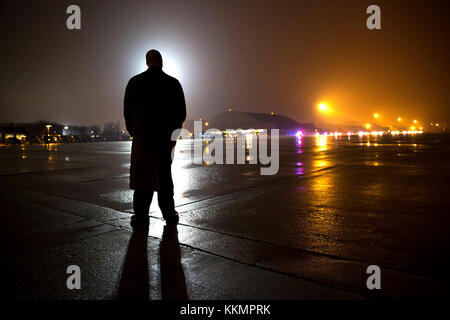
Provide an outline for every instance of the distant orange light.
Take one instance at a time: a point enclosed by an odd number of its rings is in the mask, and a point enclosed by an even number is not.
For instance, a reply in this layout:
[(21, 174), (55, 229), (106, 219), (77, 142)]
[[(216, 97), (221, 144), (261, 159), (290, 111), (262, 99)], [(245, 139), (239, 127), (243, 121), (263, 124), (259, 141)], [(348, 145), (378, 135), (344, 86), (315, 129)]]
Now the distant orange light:
[(371, 126), (371, 124), (367, 124), (365, 125), (368, 130)]
[(379, 114), (378, 113), (374, 113), (374, 118), (378, 119), (379, 118)]
[(326, 103), (322, 102), (323, 103), (319, 103), (318, 108), (320, 111), (325, 111), (329, 108), (328, 107)]
[(328, 115), (332, 114), (334, 111), (329, 105), (327, 102), (320, 102), (317, 107), (319, 112), (323, 114)]
[(397, 121), (401, 122), (403, 120), (401, 119), (403, 118), (399, 117), (398, 116)]

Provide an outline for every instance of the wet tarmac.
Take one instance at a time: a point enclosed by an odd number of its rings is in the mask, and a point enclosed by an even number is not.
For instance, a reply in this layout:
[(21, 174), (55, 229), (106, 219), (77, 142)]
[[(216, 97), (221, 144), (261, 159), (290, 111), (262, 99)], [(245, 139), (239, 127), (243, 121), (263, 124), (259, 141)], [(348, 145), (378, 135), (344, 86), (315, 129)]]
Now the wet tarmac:
[[(290, 294), (298, 289), (288, 287), (302, 280), (351, 295), (376, 298), (429, 297), (447, 297), (450, 239), (450, 138), (445, 136), (342, 136), (324, 138), (304, 137), (301, 143), (293, 137), (280, 139), (280, 167), (277, 175), (265, 176), (260, 174), (261, 165), (239, 164), (226, 165), (212, 164), (195, 164), (190, 150), (193, 142), (185, 140), (178, 141), (172, 170), (175, 187), (175, 201), (180, 214), (175, 253), (168, 253), (158, 242), (149, 246), (148, 258), (160, 246), (160, 256), (178, 261), (171, 264), (184, 271), (179, 281), (188, 285), (163, 292), (160, 282), (165, 280), (160, 264), (149, 263), (149, 278), (156, 277), (151, 271), (160, 272), (158, 287), (144, 286), (149, 296), (158, 299), (173, 293), (178, 297), (199, 298), (260, 298), (257, 292), (267, 292), (261, 298), (308, 298), (304, 291), (302, 295)], [(0, 146), (1, 199), (4, 231), (2, 237), (7, 266), (22, 272), (11, 290), (12, 297), (61, 297), (68, 297), (63, 288), (47, 295), (25, 283), (28, 278), (39, 279), (32, 267), (43, 272), (38, 253), (41, 249), (48, 260), (60, 249), (55, 267), (45, 261), (46, 269), (62, 267), (71, 254), (83, 256), (84, 262), (92, 261), (107, 268), (116, 268), (104, 279), (105, 289), (93, 285), (89, 298), (115, 298), (124, 293), (116, 287), (126, 282), (120, 275), (128, 272), (126, 243), (136, 243), (140, 249), (139, 239), (130, 238), (129, 218), (132, 211), (132, 192), (128, 187), (131, 142), (107, 142), (84, 144), (57, 144), (48, 146)], [(231, 268), (249, 267), (258, 272), (266, 271), (281, 279), (268, 284), (282, 291), (279, 296), (270, 296), (267, 290), (260, 291), (257, 286), (248, 292), (236, 292), (244, 280), (224, 278), (209, 273), (224, 263), (238, 263)], [(164, 225), (155, 197), (151, 209), (150, 239), (160, 242), (164, 234)], [(382, 290), (367, 290), (367, 265), (379, 265), (382, 270)], [(102, 235), (112, 238), (103, 240), (100, 250), (83, 249), (82, 242), (90, 242)], [(112, 241), (123, 243), (112, 253), (102, 246)], [(311, 288), (314, 297), (344, 297), (334, 292), (328, 295)], [(49, 277), (42, 277), (46, 290), (50, 291)], [(94, 269), (89, 272), (97, 280), (102, 278)], [(256, 276), (254, 282), (268, 282), (264, 277)], [(242, 274), (248, 276), (250, 271), (240, 270)]]

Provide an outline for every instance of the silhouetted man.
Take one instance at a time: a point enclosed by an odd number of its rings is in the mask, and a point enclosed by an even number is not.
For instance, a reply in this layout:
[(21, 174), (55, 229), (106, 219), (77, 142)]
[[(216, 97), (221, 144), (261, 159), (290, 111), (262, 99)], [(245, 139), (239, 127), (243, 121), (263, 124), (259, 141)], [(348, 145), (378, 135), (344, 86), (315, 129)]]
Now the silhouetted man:
[(133, 201), (134, 215), (131, 222), (135, 226), (148, 226), (149, 219), (148, 214), (154, 191), (158, 191), (158, 202), (166, 223), (173, 224), (178, 223), (178, 214), (175, 210), (173, 195), (173, 185), (171, 173), (171, 152), (176, 143), (170, 140), (172, 133), (175, 129), (180, 128), (186, 117), (186, 108), (183, 90), (178, 80), (168, 75), (162, 71), (163, 61), (160, 53), (156, 50), (150, 50), (146, 56), (148, 70), (131, 78), (126, 87), (124, 102), (124, 113), (127, 130), (133, 138), (131, 157), (130, 176), (130, 188), (134, 190)]

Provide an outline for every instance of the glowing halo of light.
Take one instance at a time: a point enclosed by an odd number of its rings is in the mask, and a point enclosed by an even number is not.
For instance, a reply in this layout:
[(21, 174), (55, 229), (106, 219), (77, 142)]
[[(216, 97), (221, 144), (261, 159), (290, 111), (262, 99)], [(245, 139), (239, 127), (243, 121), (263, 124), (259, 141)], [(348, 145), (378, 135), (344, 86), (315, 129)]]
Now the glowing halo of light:
[(178, 79), (181, 78), (181, 73), (177, 64), (175, 60), (171, 59), (171, 57), (169, 56), (165, 58), (163, 58), (163, 71), (167, 74)]
[(319, 102), (317, 106), (317, 110), (322, 114), (326, 115), (330, 115), (334, 111), (330, 106), (328, 102), (322, 101), (323, 102)]
[(320, 104), (319, 102), (318, 109), (321, 111), (326, 111), (328, 107), (327, 106), (325, 102), (321, 102)]
[(301, 145), (302, 143), (302, 138), (304, 134), (303, 133), (301, 130), (299, 130), (295, 133), (296, 141), (297, 139), (297, 144)]

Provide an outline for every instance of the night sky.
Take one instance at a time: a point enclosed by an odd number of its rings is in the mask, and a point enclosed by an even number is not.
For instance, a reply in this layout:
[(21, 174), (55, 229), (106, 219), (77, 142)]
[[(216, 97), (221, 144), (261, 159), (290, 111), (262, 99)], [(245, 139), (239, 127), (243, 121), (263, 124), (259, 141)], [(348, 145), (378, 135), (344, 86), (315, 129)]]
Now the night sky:
[[(145, 69), (145, 53), (152, 48), (160, 50), (169, 73), (178, 77), (184, 88), (187, 101), (188, 118), (211, 117), (231, 107), (235, 110), (284, 114), (302, 122), (310, 121), (336, 123), (369, 120), (374, 112), (379, 112), (384, 123), (392, 122), (398, 115), (405, 119), (418, 119), (422, 122), (450, 120), (449, 67), (449, 34), (448, 11), (443, 1), (299, 1), (122, 1), (33, 1), (15, 0), (1, 2), (2, 75), (1, 80), (1, 107), (0, 122), (48, 120), (69, 124), (102, 124), (108, 121), (123, 121), (122, 108), (124, 88), (129, 78)], [(82, 30), (71, 31), (66, 28), (66, 9), (71, 3), (81, 6)], [(382, 29), (371, 31), (366, 28), (366, 7), (374, 3), (381, 7)], [(317, 103), (325, 100), (337, 111), (332, 118), (325, 119), (317, 113)]]

